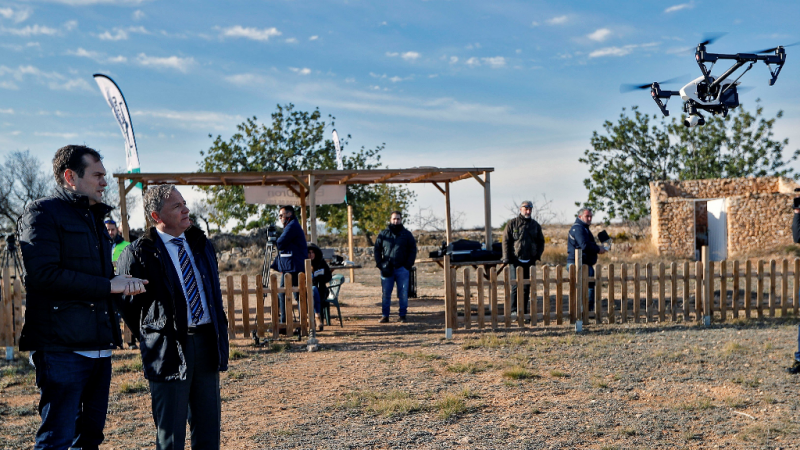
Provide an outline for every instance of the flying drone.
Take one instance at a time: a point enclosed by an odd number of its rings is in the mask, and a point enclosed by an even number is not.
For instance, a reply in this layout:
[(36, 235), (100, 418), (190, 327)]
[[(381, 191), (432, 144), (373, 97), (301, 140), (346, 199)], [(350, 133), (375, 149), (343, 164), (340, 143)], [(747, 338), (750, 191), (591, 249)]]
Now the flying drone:
[[(682, 123), (687, 127), (701, 126), (705, 124), (705, 117), (699, 112), (703, 110), (715, 115), (727, 116), (729, 110), (739, 106), (739, 101), (737, 88), (739, 79), (759, 61), (763, 61), (767, 66), (771, 76), (769, 86), (774, 85), (786, 60), (785, 48), (794, 44), (766, 49), (748, 53), (727, 54), (711, 53), (706, 50), (706, 46), (714, 42), (715, 38), (700, 42), (696, 48), (695, 58), (703, 75), (691, 81), (678, 91), (662, 90), (660, 84), (672, 82), (670, 80), (635, 86), (622, 86), (621, 91), (632, 89), (651, 89), (651, 95), (665, 117), (670, 115), (666, 104), (672, 96), (680, 96), (683, 101), (683, 111), (688, 114)], [(731, 60), (735, 63), (719, 76), (712, 76), (711, 71), (718, 60)], [(735, 80), (730, 80), (733, 74), (746, 64), (746, 68)], [(712, 64), (708, 68), (707, 63)]]

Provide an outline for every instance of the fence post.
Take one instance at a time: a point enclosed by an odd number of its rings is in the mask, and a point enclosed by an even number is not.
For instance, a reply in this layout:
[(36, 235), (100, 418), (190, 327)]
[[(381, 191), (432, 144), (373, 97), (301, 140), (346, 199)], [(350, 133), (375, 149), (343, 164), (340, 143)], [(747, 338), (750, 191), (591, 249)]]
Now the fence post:
[(638, 262), (634, 264), (634, 288), (633, 309), (634, 323), (639, 323), (640, 319), (641, 295), (640, 266)]
[(226, 281), (227, 307), (228, 305), (228, 327), (229, 339), (235, 339), (235, 311), (234, 288), (233, 276), (227, 276)]
[(576, 278), (576, 288), (575, 315), (576, 319), (575, 324), (575, 329), (576, 333), (582, 332), (583, 322), (583, 306), (584, 302), (583, 295), (584, 292), (583, 288), (584, 284), (583, 275), (582, 249), (575, 249), (575, 256)]
[(445, 339), (452, 339), (453, 331), (451, 321), (452, 323), (451, 292), (451, 284), (450, 279), (451, 275), (450, 258), (449, 254), (444, 255), (444, 266), (445, 288)]
[[(491, 313), (491, 320), (492, 330), (497, 329), (498, 312), (497, 303), (497, 270), (495, 266), (490, 267), (490, 278), (489, 289)], [(506, 269), (510, 270), (507, 266)]]
[(727, 316), (727, 297), (728, 299), (727, 290), (727, 260), (720, 261), (720, 298), (719, 305), (721, 316), (720, 321), (725, 323)]
[(748, 320), (751, 316), (752, 300), (752, 294), (751, 290), (752, 286), (752, 265), (750, 260), (745, 261), (745, 281), (744, 302), (744, 306), (745, 316)]
[(556, 272), (556, 323), (560, 326), (563, 322), (563, 268), (561, 265), (557, 265), (555, 270)]
[(477, 314), (478, 328), (483, 329), (485, 325), (485, 303), (484, 299), (485, 291), (484, 283), (485, 275), (485, 270), (483, 266), (479, 266), (476, 272), (477, 288), (478, 299)]
[(702, 255), (704, 278), (704, 289), (703, 322), (705, 326), (710, 326), (711, 320), (713, 316), (713, 309), (712, 311), (713, 301), (712, 297), (713, 293), (713, 274), (711, 270), (711, 263), (707, 246), (702, 246)]
[(464, 321), (465, 329), (471, 329), (471, 293), (470, 268), (466, 266), (463, 270), (464, 304)]
[(311, 262), (311, 259), (305, 259), (305, 285), (300, 286), (301, 290), (305, 290), (306, 301), (307, 305), (307, 313), (310, 323), (310, 333), (307, 342), (307, 349), (310, 353), (319, 349), (316, 337), (316, 317), (314, 309), (313, 282), (313, 270)]
[[(543, 320), (544, 325), (546, 326), (550, 324), (550, 307), (549, 272), (549, 268), (546, 264), (542, 268), (543, 296), (542, 306)], [(532, 266), (532, 271), (535, 271), (535, 266)], [(535, 292), (532, 287), (532, 293)], [(531, 278), (533, 281), (533, 276)]]
[(770, 317), (775, 317), (776, 303), (776, 261), (772, 258), (769, 263), (770, 263), (770, 277), (769, 300), (769, 311)]
[(242, 310), (243, 334), (246, 339), (250, 336), (249, 294), (249, 287), (248, 276), (245, 274), (241, 276), (241, 288)]
[(683, 297), (682, 304), (683, 310), (684, 322), (688, 322), (690, 317), (690, 308), (691, 304), (690, 299), (690, 267), (689, 262), (684, 262), (683, 269)]
[(609, 324), (615, 324), (615, 282), (614, 277), (615, 275), (614, 264), (609, 264), (608, 269), (608, 308), (607, 312), (608, 320)]
[[(523, 279), (523, 267), (516, 267), (515, 278), (517, 297), (516, 299), (510, 299), (517, 302), (517, 318), (519, 326), (522, 327), (524, 326), (524, 312), (526, 308), (524, 299), (524, 284), (522, 283)], [(529, 307), (526, 309), (531, 309)], [(530, 322), (533, 324), (533, 321)]]
[(263, 278), (261, 274), (256, 275), (256, 326), (257, 336), (264, 339), (265, 333), (264, 301), (265, 299), (263, 288)]
[(673, 262), (671, 265), (671, 292), (670, 296), (671, 316), (672, 322), (677, 322), (677, 306), (676, 302), (678, 289), (677, 263)]
[(785, 318), (787, 313), (788, 293), (788, 281), (789, 275), (788, 264), (788, 260), (784, 258), (782, 262), (782, 284), (780, 301), (781, 311), (781, 316)]
[[(510, 292), (511, 290), (511, 282), (510, 278), (511, 268), (508, 266), (503, 270), (504, 290), (504, 323), (506, 328), (511, 327), (511, 307), (512, 301)], [(524, 280), (521, 274), (522, 267), (517, 267), (517, 281), (516, 279), (517, 287), (517, 292), (524, 292)], [(518, 316), (523, 315), (524, 313), (524, 308), (517, 311)]]
[(568, 309), (569, 320), (571, 324), (574, 324), (577, 318), (576, 313), (577, 284), (576, 272), (576, 265), (574, 264), (568, 267), (569, 292), (568, 303), (569, 304)]
[(734, 259), (733, 266), (733, 273), (732, 308), (732, 314), (734, 319), (738, 318), (739, 310), (739, 300), (740, 296), (739, 289), (739, 261)]
[(278, 274), (270, 274), (270, 287), (271, 311), (271, 322), (273, 339), (278, 339), (279, 335), (279, 315), (278, 278)]
[(622, 281), (621, 286), (621, 297), (620, 318), (622, 324), (627, 323), (628, 317), (627, 318), (628, 312), (628, 289), (628, 280), (627, 265), (626, 263), (622, 263), (620, 268), (621, 272), (620, 276)]
[(665, 265), (663, 262), (660, 262), (658, 267), (659, 273), (659, 293), (658, 306), (659, 322), (663, 324), (665, 321), (666, 288)]

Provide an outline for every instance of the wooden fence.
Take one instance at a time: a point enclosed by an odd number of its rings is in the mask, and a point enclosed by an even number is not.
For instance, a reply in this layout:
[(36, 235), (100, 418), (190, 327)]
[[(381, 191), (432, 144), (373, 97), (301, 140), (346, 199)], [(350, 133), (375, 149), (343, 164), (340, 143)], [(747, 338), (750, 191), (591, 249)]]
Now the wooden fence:
[[(586, 264), (579, 273), (576, 266), (532, 267), (529, 280), (523, 280), (521, 268), (517, 268), (516, 280), (512, 280), (509, 266), (499, 273), (494, 266), (487, 270), (482, 267), (457, 269), (445, 260), (445, 307), (447, 338), (458, 328), (513, 327), (525, 327), (528, 319), (531, 326), (560, 325), (567, 322), (622, 324), (627, 322), (704, 321), (725, 321), (731, 318), (798, 314), (798, 288), (800, 284), (800, 259), (760, 261), (756, 263), (735, 261), (712, 262), (706, 259), (696, 262), (645, 264), (595, 264), (595, 275), (590, 278)], [(509, 311), (514, 300), (520, 313), (524, 310), (524, 286), (532, 286), (528, 315), (518, 314), (515, 321)], [(591, 282), (596, 283), (594, 312), (589, 312), (588, 289)], [(511, 299), (511, 287), (517, 285), (517, 299)]]
[(10, 267), (4, 267), (0, 279), (0, 294), (2, 298), (0, 305), (0, 341), (0, 347), (12, 347), (17, 346), (23, 323), (23, 318), (22, 305), (25, 299), (25, 293), (22, 287), (22, 283), (18, 276), (12, 277)]
[[(263, 338), (269, 329), (273, 338), (278, 338), (281, 329), (285, 327), (287, 336), (291, 336), (296, 327), (300, 328), (301, 335), (307, 336), (311, 326), (310, 317), (314, 317), (311, 261), (306, 259), (306, 272), (298, 274), (298, 287), (292, 287), (291, 274), (284, 274), (284, 288), (280, 288), (278, 274), (271, 274), (269, 289), (264, 289), (261, 274), (253, 278), (246, 275), (240, 275), (240, 288), (236, 288), (233, 276), (227, 276), (225, 285), (222, 286), (222, 293), (226, 300), (229, 339), (233, 339), (238, 337), (249, 338), (254, 330), (258, 336)], [(279, 324), (279, 293), (284, 293), (286, 300), (286, 324)], [(299, 323), (294, 323), (294, 310), (293, 293), (299, 293)], [(237, 308), (236, 296), (240, 299), (240, 308)], [(255, 281), (252, 287), (250, 279)]]

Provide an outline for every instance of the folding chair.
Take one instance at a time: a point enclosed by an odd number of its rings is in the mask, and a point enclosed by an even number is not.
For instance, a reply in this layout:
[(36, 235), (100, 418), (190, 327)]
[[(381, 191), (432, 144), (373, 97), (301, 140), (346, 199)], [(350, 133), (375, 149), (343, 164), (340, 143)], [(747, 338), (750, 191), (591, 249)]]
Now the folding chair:
[(323, 309), (324, 319), (329, 327), (331, 325), (330, 310), (331, 305), (335, 305), (337, 309), (340, 325), (343, 329), (343, 321), (339, 301), (338, 299), (341, 285), (344, 283), (344, 275), (334, 274), (329, 285), (329, 295)]

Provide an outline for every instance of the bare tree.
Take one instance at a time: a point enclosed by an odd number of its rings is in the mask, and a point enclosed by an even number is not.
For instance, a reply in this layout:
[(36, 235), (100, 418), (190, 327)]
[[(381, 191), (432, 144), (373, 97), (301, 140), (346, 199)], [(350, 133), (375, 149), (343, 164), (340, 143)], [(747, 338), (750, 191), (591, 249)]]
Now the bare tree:
[[(545, 194), (541, 194), (541, 200), (531, 199), (532, 205), (532, 210), (531, 217), (540, 224), (543, 225), (563, 222), (563, 215), (553, 210), (553, 200), (547, 198)], [(518, 202), (514, 199), (512, 199), (512, 206), (507, 207), (509, 211), (516, 216), (520, 211), (520, 205), (522, 201)]]
[[(421, 230), (434, 231), (439, 231), (441, 232), (446, 230), (446, 218), (443, 216), (439, 216), (434, 212), (433, 208), (418, 208), (417, 214), (410, 215), (406, 222), (410, 225), (413, 225)], [(459, 230), (464, 228), (465, 213), (459, 211), (451, 213), (451, 225), (453, 230)]]
[(53, 176), (40, 169), (43, 165), (39, 159), (33, 156), (27, 151), (15, 151), (6, 155), (4, 163), (0, 172), (0, 229), (7, 231), (15, 228), (17, 219), (28, 204), (35, 200), (51, 193), (55, 185)]
[(218, 229), (221, 229), (220, 224), (216, 223), (213, 218), (218, 216), (214, 206), (205, 199), (201, 200), (195, 201), (189, 206), (190, 214), (194, 222), (200, 221), (204, 222), (207, 234), (211, 233), (210, 224), (216, 224)]
[[(103, 202), (114, 208), (109, 214), (113, 220), (119, 223), (121, 222), (121, 216), (119, 190), (118, 180), (109, 172), (106, 176), (107, 187), (103, 195)], [(128, 212), (128, 216), (127, 219), (130, 220), (130, 211), (135, 208), (140, 200), (141, 195), (137, 195), (139, 191), (138, 192), (135, 187), (126, 197), (126, 204)], [(116, 173), (120, 173), (126, 170), (118, 166), (118, 168), (113, 171)]]

